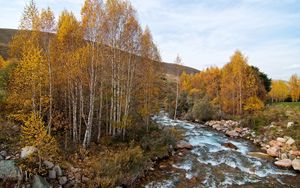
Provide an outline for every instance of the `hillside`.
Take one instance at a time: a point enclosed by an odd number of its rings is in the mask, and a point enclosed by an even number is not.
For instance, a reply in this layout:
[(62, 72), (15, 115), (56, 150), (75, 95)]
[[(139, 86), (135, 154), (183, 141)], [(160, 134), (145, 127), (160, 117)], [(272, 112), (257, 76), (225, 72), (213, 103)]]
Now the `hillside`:
[[(17, 30), (13, 29), (6, 29), (0, 28), (0, 55), (7, 59), (8, 55), (8, 45), (13, 36), (17, 33)], [(163, 62), (164, 67), (168, 78), (172, 78), (173, 76), (177, 74), (177, 70), (181, 70), (179, 71), (182, 72), (184, 71), (189, 74), (193, 74), (199, 72), (199, 70), (190, 67), (184, 66), (180, 67), (182, 68), (177, 69), (176, 65), (172, 63), (167, 63)]]

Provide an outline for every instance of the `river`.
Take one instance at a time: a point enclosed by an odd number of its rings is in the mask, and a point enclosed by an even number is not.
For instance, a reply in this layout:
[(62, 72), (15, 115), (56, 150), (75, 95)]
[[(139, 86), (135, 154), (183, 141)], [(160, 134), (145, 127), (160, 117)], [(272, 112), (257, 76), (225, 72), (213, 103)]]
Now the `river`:
[[(175, 127), (184, 131), (184, 140), (188, 142), (193, 146), (192, 150), (181, 156), (177, 156), (163, 164), (163, 168), (157, 168), (146, 177), (141, 186), (147, 188), (162, 188), (185, 187), (207, 187), (211, 188), (218, 187), (246, 187), (250, 188), (255, 187), (261, 188), (270, 187), (300, 187), (300, 175), (294, 171), (286, 169), (281, 169), (273, 165), (273, 161), (269, 159), (256, 158), (248, 155), (248, 152), (255, 151), (259, 151), (259, 148), (254, 145), (249, 141), (241, 139), (232, 139), (203, 125), (177, 120), (172, 120), (164, 112), (152, 119), (164, 127)], [(229, 142), (233, 144), (239, 149), (233, 150), (221, 145)]]

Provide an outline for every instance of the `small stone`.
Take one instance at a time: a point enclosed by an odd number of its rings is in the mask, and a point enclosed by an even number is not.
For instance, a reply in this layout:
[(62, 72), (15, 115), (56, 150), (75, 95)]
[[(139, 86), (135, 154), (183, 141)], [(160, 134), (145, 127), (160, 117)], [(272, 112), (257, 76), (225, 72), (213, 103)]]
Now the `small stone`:
[(7, 151), (3, 150), (1, 152), (0, 150), (0, 155), (5, 158), (7, 155)]
[(293, 151), (293, 150), (289, 152), (290, 154), (296, 156), (300, 156), (300, 151), (296, 150), (298, 151)]
[(62, 176), (63, 174), (61, 169), (59, 165), (55, 165), (57, 166), (54, 166), (53, 171), (54, 169), (57, 175), (58, 176)]
[(288, 168), (292, 166), (292, 161), (289, 159), (281, 159), (283, 160), (276, 161), (275, 164), (277, 166)]
[(23, 158), (26, 158), (32, 154), (37, 151), (37, 148), (32, 146), (25, 146), (27, 147), (23, 147), (21, 150), (21, 156), (19, 157)]
[(1, 154), (0, 156), (0, 160), (4, 160), (4, 158)]
[(288, 155), (285, 153), (281, 154), (281, 157), (279, 158), (284, 159), (288, 159)]
[(289, 138), (286, 143), (286, 144), (291, 145), (295, 143), (295, 140), (291, 138)]
[(288, 122), (287, 124), (287, 128), (289, 128), (293, 127), (294, 123), (295, 122)]
[(56, 172), (53, 168), (52, 170), (49, 170), (49, 174), (48, 175), (49, 179), (56, 179)]
[(82, 182), (88, 182), (89, 180), (90, 179), (84, 176), (82, 176)]
[(150, 171), (154, 171), (155, 169), (152, 167), (149, 168)]
[(43, 162), (43, 163), (47, 168), (48, 169), (52, 169), (54, 166), (55, 165), (51, 162), (46, 160), (46, 161)]
[(231, 137), (238, 137), (239, 135), (236, 131), (232, 130), (233, 131), (227, 131), (226, 134), (227, 135)]
[(267, 150), (267, 154), (273, 157), (278, 157), (280, 154), (280, 148), (276, 146), (272, 147), (268, 149)]
[(282, 147), (284, 144), (281, 142), (276, 140), (272, 140), (269, 142), (269, 146), (270, 145), (274, 147)]
[(296, 170), (300, 171), (300, 159), (294, 159), (292, 162), (292, 166), (294, 170)]
[(284, 143), (287, 141), (286, 139), (279, 137), (278, 136), (277, 141)]
[(262, 158), (270, 158), (270, 156), (268, 154), (260, 152), (250, 152), (247, 154), (253, 157)]
[(61, 176), (63, 177), (59, 177), (59, 184), (61, 185), (65, 185), (67, 182), (67, 177), (65, 176)]

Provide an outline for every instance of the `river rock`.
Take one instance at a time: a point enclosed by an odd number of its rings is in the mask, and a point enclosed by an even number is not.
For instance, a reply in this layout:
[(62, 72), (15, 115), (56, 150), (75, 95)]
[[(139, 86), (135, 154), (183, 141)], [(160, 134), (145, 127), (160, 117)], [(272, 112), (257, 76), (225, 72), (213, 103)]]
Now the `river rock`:
[(52, 186), (45, 180), (46, 179), (38, 175), (35, 175), (33, 181), (32, 188), (49, 188)]
[(281, 147), (285, 144), (281, 142), (276, 140), (271, 140), (269, 143), (270, 146), (275, 147)]
[(20, 169), (16, 166), (14, 161), (12, 160), (1, 160), (0, 163), (0, 179), (5, 179), (16, 180), (20, 180), (22, 179), (22, 175)]
[(0, 161), (5, 159), (1, 154), (0, 156)]
[(178, 150), (179, 149), (186, 149), (191, 150), (192, 149), (192, 145), (189, 143), (185, 141), (181, 141), (179, 142), (178, 142), (176, 146)]
[(1, 152), (0, 150), (0, 154), (4, 159), (7, 155), (7, 151), (3, 150)]
[(233, 144), (229, 142), (230, 143), (222, 143), (221, 145), (228, 148), (236, 150), (239, 148)]
[(62, 176), (63, 175), (62, 170), (59, 165), (56, 165), (53, 169), (56, 173), (57, 176)]
[(300, 171), (300, 159), (294, 159), (292, 162), (292, 166), (294, 170), (296, 170)]
[(27, 147), (23, 147), (21, 150), (21, 156), (19, 157), (23, 158), (26, 158), (31, 155), (38, 150), (36, 149), (38, 148), (31, 146), (25, 146)]
[(280, 154), (280, 148), (276, 146), (272, 146), (274, 147), (269, 147), (271, 148), (267, 149), (267, 154), (273, 157), (278, 157)]
[(287, 128), (290, 128), (294, 126), (294, 122), (288, 122), (287, 124)]
[(297, 151), (293, 151), (293, 150), (289, 152), (290, 154), (296, 156), (300, 156), (300, 151), (296, 150)]
[(268, 154), (260, 152), (249, 152), (248, 155), (259, 158), (270, 158), (270, 156)]
[(48, 175), (49, 179), (56, 179), (57, 175), (56, 177), (56, 172), (53, 168), (51, 171), (50, 169)]
[(231, 137), (238, 137), (239, 135), (236, 131), (232, 130), (231, 131), (227, 131), (226, 134), (227, 135)]
[(67, 177), (65, 176), (61, 176), (63, 177), (59, 177), (59, 184), (61, 185), (65, 185), (67, 182)]
[(289, 159), (281, 159), (283, 160), (276, 161), (275, 164), (276, 166), (288, 168), (292, 166), (292, 161)]
[(277, 140), (278, 141), (284, 143), (287, 141), (285, 138), (278, 137)]
[(295, 143), (295, 140), (291, 138), (289, 138), (286, 142), (286, 144), (291, 145)]
[(48, 169), (52, 169), (54, 166), (55, 165), (51, 162), (46, 160), (46, 161), (43, 162), (43, 163), (46, 167)]

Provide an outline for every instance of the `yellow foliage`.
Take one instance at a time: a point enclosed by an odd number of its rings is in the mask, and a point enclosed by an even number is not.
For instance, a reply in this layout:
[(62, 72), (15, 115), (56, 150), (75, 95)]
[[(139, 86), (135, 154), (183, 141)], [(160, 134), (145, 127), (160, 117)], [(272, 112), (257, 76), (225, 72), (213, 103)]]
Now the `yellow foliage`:
[[(21, 128), (21, 145), (26, 146), (31, 146), (37, 148), (37, 152), (30, 156), (22, 163), (22, 167), (30, 172), (34, 173), (38, 171), (40, 172), (42, 171), (41, 166), (41, 161), (44, 160), (52, 160), (57, 157), (58, 157), (58, 146), (56, 141), (55, 138), (48, 134), (43, 122), (40, 116), (36, 114), (32, 113), (29, 118), (25, 121), (23, 126)], [(38, 163), (39, 167), (34, 166), (33, 164), (35, 164)]]
[(293, 102), (297, 102), (299, 100), (300, 94), (300, 78), (296, 75), (298, 74), (293, 74), (295, 75), (292, 75), (289, 81), (290, 93), (291, 97), (293, 101)]
[(244, 110), (251, 112), (255, 112), (258, 111), (263, 110), (264, 106), (264, 104), (258, 97), (254, 96), (255, 97), (251, 97), (247, 99), (244, 106)]
[(270, 90), (269, 94), (272, 99), (272, 101), (274, 100), (278, 102), (281, 101), (285, 101), (283, 100), (287, 98), (289, 93), (288, 86), (285, 81), (279, 80), (274, 80), (273, 82), (272, 80), (271, 91)]

